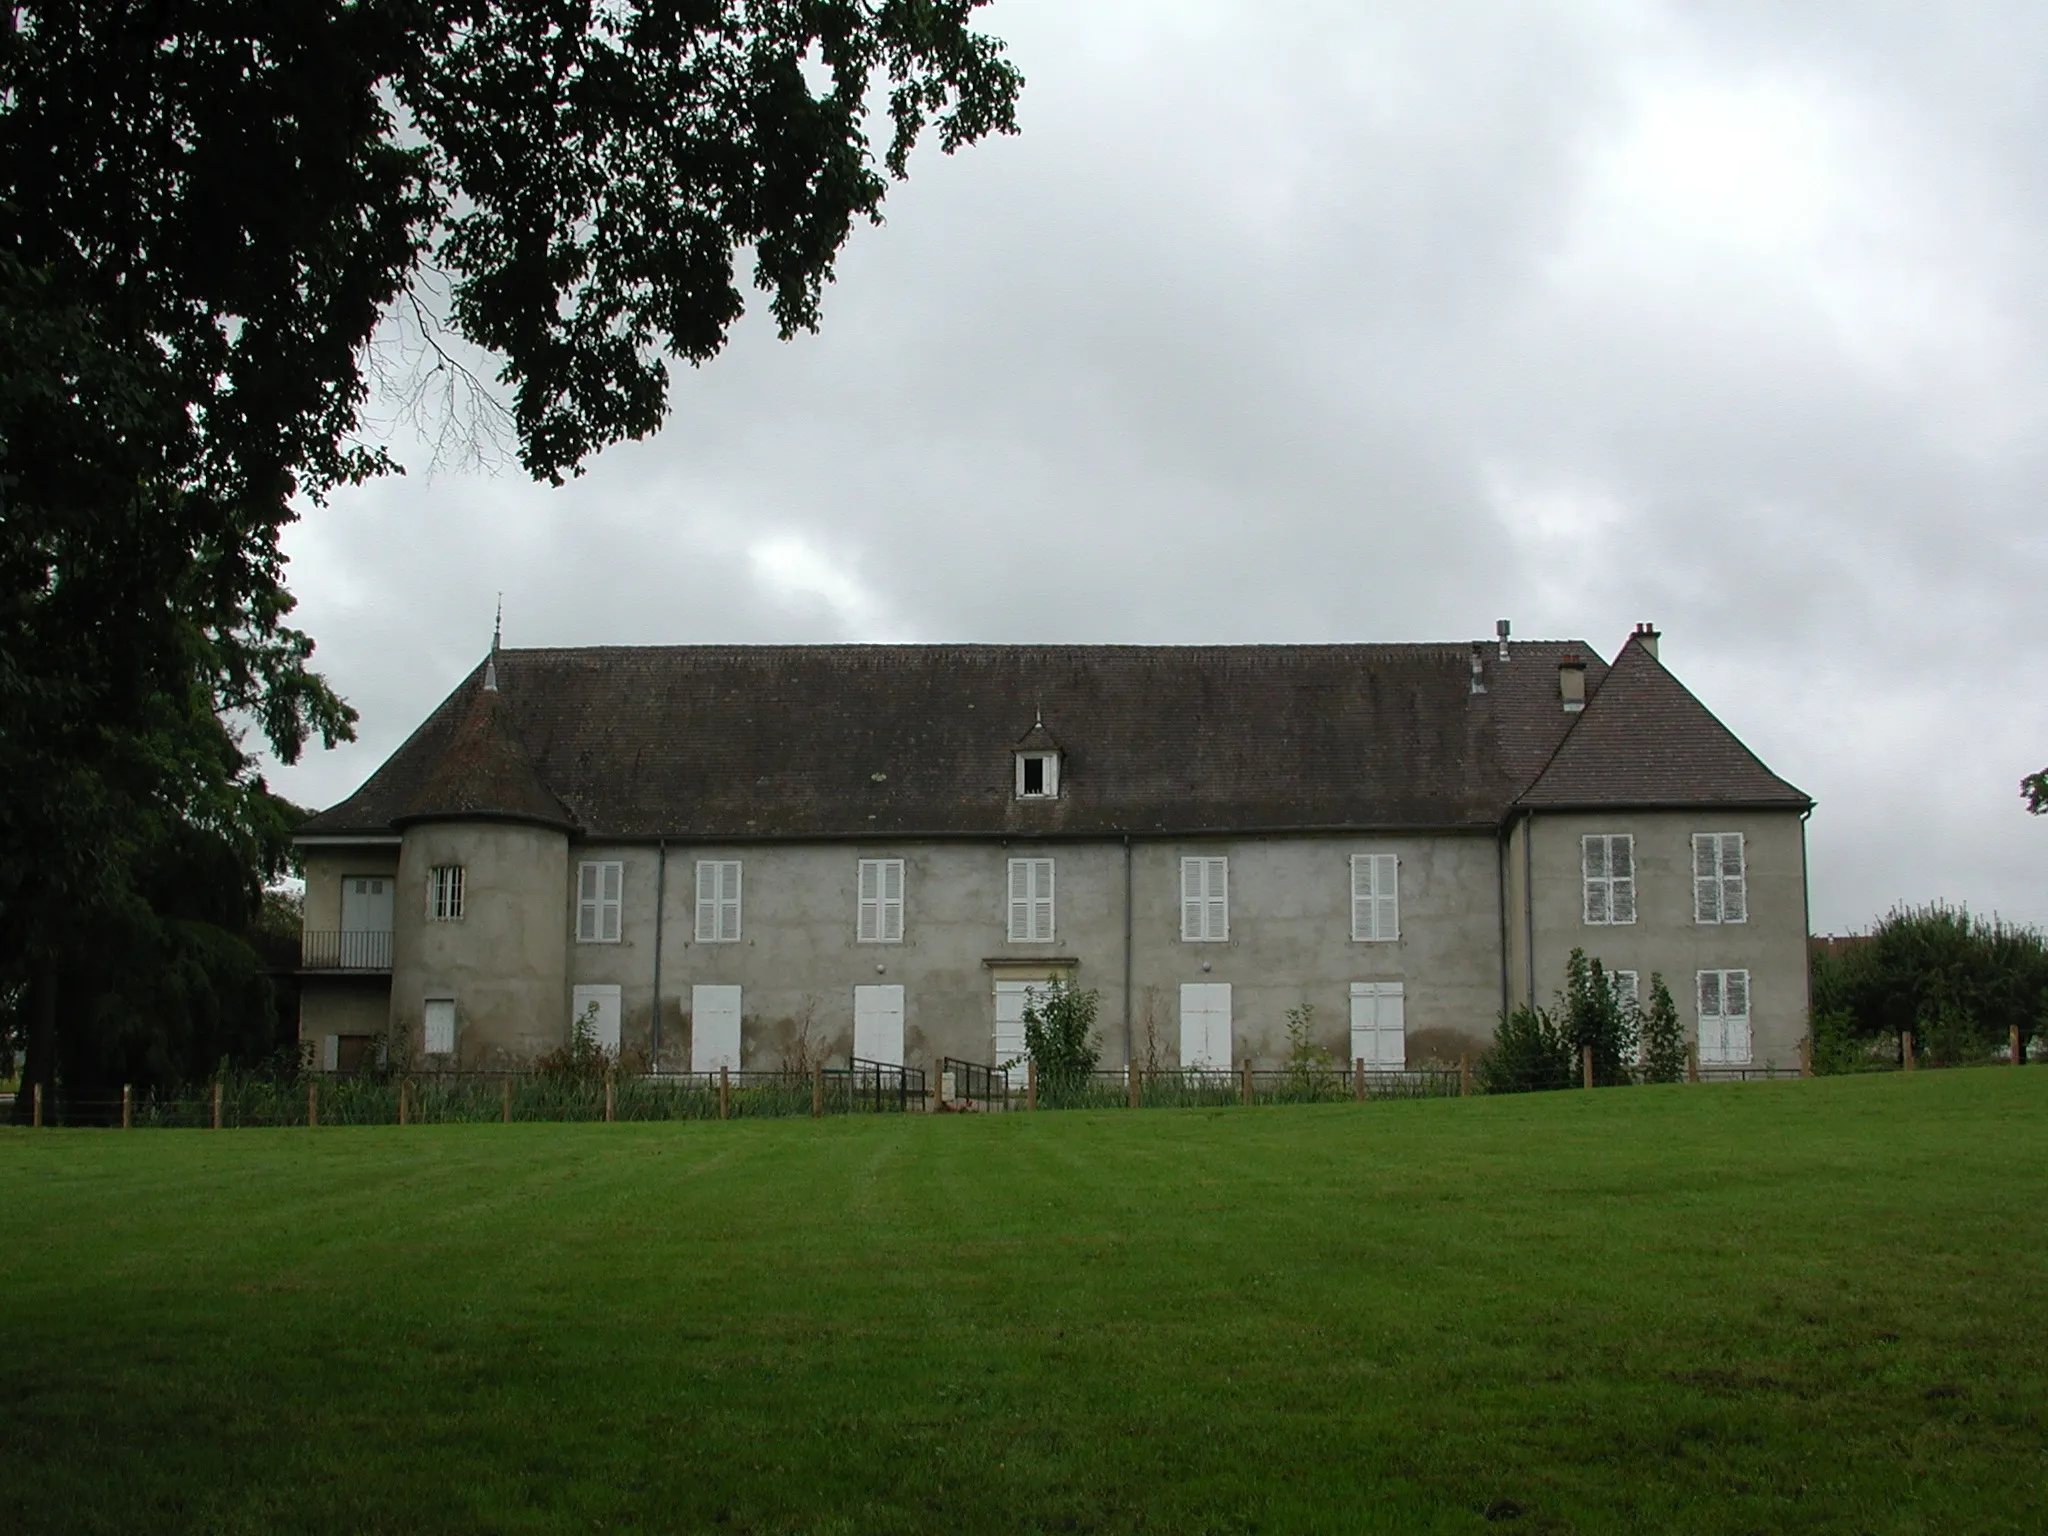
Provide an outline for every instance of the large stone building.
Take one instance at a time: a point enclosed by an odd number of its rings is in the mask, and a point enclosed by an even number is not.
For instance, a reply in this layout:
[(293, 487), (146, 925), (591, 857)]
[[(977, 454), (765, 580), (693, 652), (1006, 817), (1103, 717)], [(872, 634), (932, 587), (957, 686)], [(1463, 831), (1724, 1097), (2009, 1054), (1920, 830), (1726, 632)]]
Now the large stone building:
[(1608, 666), (1580, 642), (1221, 647), (1009, 646), (686, 647), (495, 650), (353, 796), (306, 822), (299, 836), (307, 883), (302, 1037), (326, 1066), (347, 1068), (381, 1035), (448, 1067), (514, 1066), (565, 1042), (574, 1016), (590, 1018), (605, 1042), (673, 1069), (763, 1068), (804, 1060), (1006, 1060), (1019, 1053), (1025, 988), (1057, 975), (1100, 993), (1105, 1065), (1211, 1066), (1284, 1055), (1286, 1011), (1306, 1002), (1331, 1054), (1391, 1068), (1484, 1045), (1504, 1007), (1555, 992), (1577, 947), (1644, 989), (1658, 971), (1677, 997), (1706, 1068), (1793, 1064), (1807, 1029), (1805, 795), (1772, 773), (1665, 669), (1644, 626)]

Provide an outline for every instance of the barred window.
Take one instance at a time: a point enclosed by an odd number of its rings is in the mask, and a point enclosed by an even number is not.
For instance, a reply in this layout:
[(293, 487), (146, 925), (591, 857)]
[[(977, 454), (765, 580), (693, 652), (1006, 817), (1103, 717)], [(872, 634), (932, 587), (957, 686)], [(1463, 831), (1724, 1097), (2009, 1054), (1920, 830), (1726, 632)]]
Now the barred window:
[(431, 867), (428, 885), (428, 918), (434, 921), (456, 921), (463, 919), (465, 907), (465, 871), (462, 865), (444, 865)]

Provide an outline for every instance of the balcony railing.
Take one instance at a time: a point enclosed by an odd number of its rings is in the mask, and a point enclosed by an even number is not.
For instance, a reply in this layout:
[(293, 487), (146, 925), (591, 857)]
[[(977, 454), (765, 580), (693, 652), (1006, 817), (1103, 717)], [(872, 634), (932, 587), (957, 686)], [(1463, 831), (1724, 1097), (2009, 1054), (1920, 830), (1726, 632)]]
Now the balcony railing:
[(392, 933), (388, 931), (309, 931), (302, 932), (301, 963), (302, 969), (388, 972), (392, 967)]

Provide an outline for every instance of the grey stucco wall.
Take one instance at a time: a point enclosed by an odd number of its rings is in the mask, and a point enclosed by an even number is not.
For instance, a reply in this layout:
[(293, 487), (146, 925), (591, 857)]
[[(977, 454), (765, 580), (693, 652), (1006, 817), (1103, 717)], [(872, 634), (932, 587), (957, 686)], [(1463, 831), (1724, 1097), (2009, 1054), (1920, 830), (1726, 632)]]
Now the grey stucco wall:
[[(397, 878), (392, 977), (392, 1033), (422, 1059), (423, 1010), (428, 997), (453, 997), (457, 1005), (456, 1066), (487, 1067), (525, 1061), (562, 1043), (567, 1033), (567, 927), (563, 910), (570, 851), (566, 834), (536, 827), (489, 823), (437, 823), (410, 827), (404, 834)], [(434, 865), (458, 864), (465, 868), (465, 912), (460, 922), (427, 920), (428, 876)]]
[[(1697, 1035), (1696, 973), (1703, 969), (1748, 969), (1751, 974), (1752, 1064), (1794, 1067), (1809, 1024), (1808, 961), (1803, 819), (1795, 812), (1686, 811), (1540, 814), (1533, 821), (1534, 911), (1537, 1000), (1546, 1004), (1563, 985), (1570, 949), (1581, 948), (1611, 969), (1635, 969), (1646, 1001), (1652, 972), (1663, 974), (1691, 1039)], [(1695, 922), (1691, 861), (1693, 833), (1742, 832), (1747, 869), (1748, 919), (1740, 924)], [(1634, 924), (1595, 925), (1584, 922), (1581, 837), (1620, 832), (1634, 836), (1637, 918)], [(1510, 854), (1513, 867), (1520, 868), (1520, 841)]]
[[(1125, 853), (1120, 843), (1034, 843), (1019, 841), (669, 847), (661, 959), (663, 1065), (688, 1064), (690, 989), (701, 984), (743, 988), (743, 1065), (763, 1069), (805, 1057), (843, 1060), (851, 1048), (855, 986), (898, 983), (905, 988), (905, 1057), (914, 1064), (942, 1055), (991, 1060), (996, 976), (1025, 976), (1048, 959), (1071, 961), (1075, 983), (1099, 990), (1105, 1066), (1125, 1062), (1123, 995)], [(1271, 1063), (1285, 1054), (1285, 1010), (1312, 1002), (1320, 1040), (1340, 1059), (1348, 1053), (1350, 982), (1402, 981), (1412, 1048), (1449, 1057), (1488, 1038), (1499, 1003), (1498, 896), (1494, 838), (1490, 835), (1407, 838), (1258, 838), (1139, 843), (1132, 849), (1132, 1046), (1139, 1059), (1179, 1062), (1179, 985), (1196, 981), (1232, 984), (1234, 1055)], [(649, 846), (580, 844), (567, 862), (561, 898), (573, 933), (576, 867), (581, 861), (616, 859), (625, 865), (620, 942), (570, 944), (570, 984), (619, 984), (625, 1045), (647, 1047), (654, 986), (654, 917), (660, 854)], [(1350, 856), (1389, 851), (1401, 858), (1401, 936), (1394, 942), (1354, 942), (1350, 936)], [(1230, 934), (1225, 942), (1184, 942), (1180, 936), (1180, 858), (1220, 854), (1230, 858)], [(1012, 943), (1007, 934), (1007, 871), (1010, 857), (1052, 857), (1056, 873), (1055, 939), (1050, 944)], [(860, 858), (905, 860), (905, 923), (902, 943), (856, 941), (857, 868)], [(696, 867), (699, 860), (738, 859), (744, 868), (742, 937), (737, 943), (696, 940)]]

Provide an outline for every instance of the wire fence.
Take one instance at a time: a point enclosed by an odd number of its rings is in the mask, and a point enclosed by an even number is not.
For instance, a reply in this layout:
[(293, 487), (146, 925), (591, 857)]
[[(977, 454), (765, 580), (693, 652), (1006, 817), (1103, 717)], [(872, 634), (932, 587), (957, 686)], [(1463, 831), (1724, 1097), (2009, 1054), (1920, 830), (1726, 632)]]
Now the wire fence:
[[(0, 1114), (38, 1125), (175, 1129), (537, 1122), (644, 1122), (977, 1110), (987, 1112), (1076, 1109), (1245, 1107), (1413, 1099), (1626, 1086), (1651, 1080), (1640, 1064), (1596, 1062), (1584, 1051), (1576, 1062), (1563, 1058), (1513, 1068), (1495, 1058), (1389, 1069), (1364, 1064), (1122, 1069), (1043, 1079), (1030, 1062), (1000, 1066), (946, 1056), (929, 1078), (925, 1069), (859, 1059), (840, 1066), (790, 1070), (593, 1075), (498, 1072), (230, 1075), (183, 1092), (49, 1097), (32, 1087), (33, 1111), (0, 1093)], [(1840, 1071), (1831, 1063), (1717, 1063), (1692, 1055), (1684, 1065), (1682, 1080), (1709, 1083), (1795, 1078)], [(1850, 1071), (1910, 1072), (1933, 1065), (1917, 1060), (1911, 1034), (1903, 1034), (1895, 1057), (1860, 1053)], [(1965, 1065), (2020, 1064), (2026, 1059), (2016, 1041), (2007, 1056)]]

